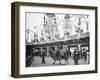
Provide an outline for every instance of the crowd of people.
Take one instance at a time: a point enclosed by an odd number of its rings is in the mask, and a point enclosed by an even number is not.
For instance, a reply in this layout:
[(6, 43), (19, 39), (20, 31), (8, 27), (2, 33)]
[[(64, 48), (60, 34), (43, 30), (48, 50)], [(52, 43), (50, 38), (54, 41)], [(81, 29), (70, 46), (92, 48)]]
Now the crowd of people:
[[(89, 59), (90, 55), (89, 57), (89, 51), (85, 48), (84, 48), (80, 51), (79, 52), (77, 48), (73, 50), (75, 51), (73, 53), (66, 48), (67, 47), (57, 46), (57, 47), (52, 49), (53, 48), (49, 48), (49, 49), (48, 51), (46, 47), (44, 48), (37, 49), (35, 48), (31, 48), (29, 52), (28, 53), (30, 52), (30, 54), (26, 59), (26, 63), (28, 67), (32, 62), (32, 61), (36, 60), (34, 58), (35, 56), (39, 56), (41, 59), (41, 64), (47, 64), (46, 59), (45, 59), (47, 56), (52, 58), (54, 62), (52, 63), (55, 64), (57, 62), (59, 62), (59, 64), (63, 64), (61, 62), (61, 60), (64, 60), (66, 65), (66, 62), (68, 65), (69, 59), (70, 58), (72, 58), (75, 65), (79, 65), (79, 59), (84, 59), (84, 62), (89, 64)], [(49, 53), (49, 55), (46, 54)]]

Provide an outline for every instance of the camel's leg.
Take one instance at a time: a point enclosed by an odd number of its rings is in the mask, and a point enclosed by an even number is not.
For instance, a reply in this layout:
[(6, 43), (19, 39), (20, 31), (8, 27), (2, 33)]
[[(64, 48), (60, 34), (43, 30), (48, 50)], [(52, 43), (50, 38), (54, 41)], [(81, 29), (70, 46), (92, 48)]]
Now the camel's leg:
[(68, 60), (65, 60), (65, 64), (63, 65), (66, 65), (67, 61)]
[(61, 61), (59, 59), (59, 63), (61, 66)]
[(66, 61), (65, 59), (65, 64), (63, 65), (66, 65)]
[(56, 60), (55, 59), (53, 64), (55, 64)]
[(67, 59), (66, 61), (65, 59), (65, 64), (67, 61), (67, 64), (69, 64)]

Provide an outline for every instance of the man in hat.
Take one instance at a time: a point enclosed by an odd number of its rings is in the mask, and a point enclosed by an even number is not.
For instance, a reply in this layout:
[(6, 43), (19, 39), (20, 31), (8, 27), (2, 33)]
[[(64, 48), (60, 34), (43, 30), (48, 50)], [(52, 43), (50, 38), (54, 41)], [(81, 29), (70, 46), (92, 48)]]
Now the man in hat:
[(79, 53), (77, 49), (75, 49), (73, 58), (75, 66), (76, 65), (78, 65)]
[(46, 50), (42, 49), (41, 54), (42, 60), (42, 64), (46, 64), (45, 61), (45, 51)]

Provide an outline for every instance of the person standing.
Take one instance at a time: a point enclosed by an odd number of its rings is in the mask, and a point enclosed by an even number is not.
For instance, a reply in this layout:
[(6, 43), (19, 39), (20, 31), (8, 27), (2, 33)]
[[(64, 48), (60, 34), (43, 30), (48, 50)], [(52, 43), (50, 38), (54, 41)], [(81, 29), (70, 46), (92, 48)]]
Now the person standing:
[(87, 59), (87, 51), (85, 47), (83, 50), (83, 55), (86, 63)]
[(64, 53), (65, 65), (67, 61), (67, 64), (69, 64), (68, 60), (70, 53), (69, 55), (69, 51), (65, 50)]
[(90, 54), (88, 49), (87, 54), (87, 62), (89, 65), (90, 61)]
[(77, 48), (74, 52), (73, 61), (74, 59), (74, 64), (77, 65), (78, 65), (79, 54)]

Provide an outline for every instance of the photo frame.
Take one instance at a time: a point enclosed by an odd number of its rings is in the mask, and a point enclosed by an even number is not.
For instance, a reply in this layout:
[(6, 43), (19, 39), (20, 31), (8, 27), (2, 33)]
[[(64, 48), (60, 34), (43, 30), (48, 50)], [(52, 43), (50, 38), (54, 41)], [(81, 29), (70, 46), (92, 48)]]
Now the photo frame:
[(11, 56), (11, 76), (17, 78), (33, 77), (48, 76), (69, 75), (76, 74), (97, 73), (97, 34), (97, 21), (97, 7), (95, 6), (88, 6), (74, 5), (54, 4), (39, 3), (19, 2), (13, 2), (11, 5)]

